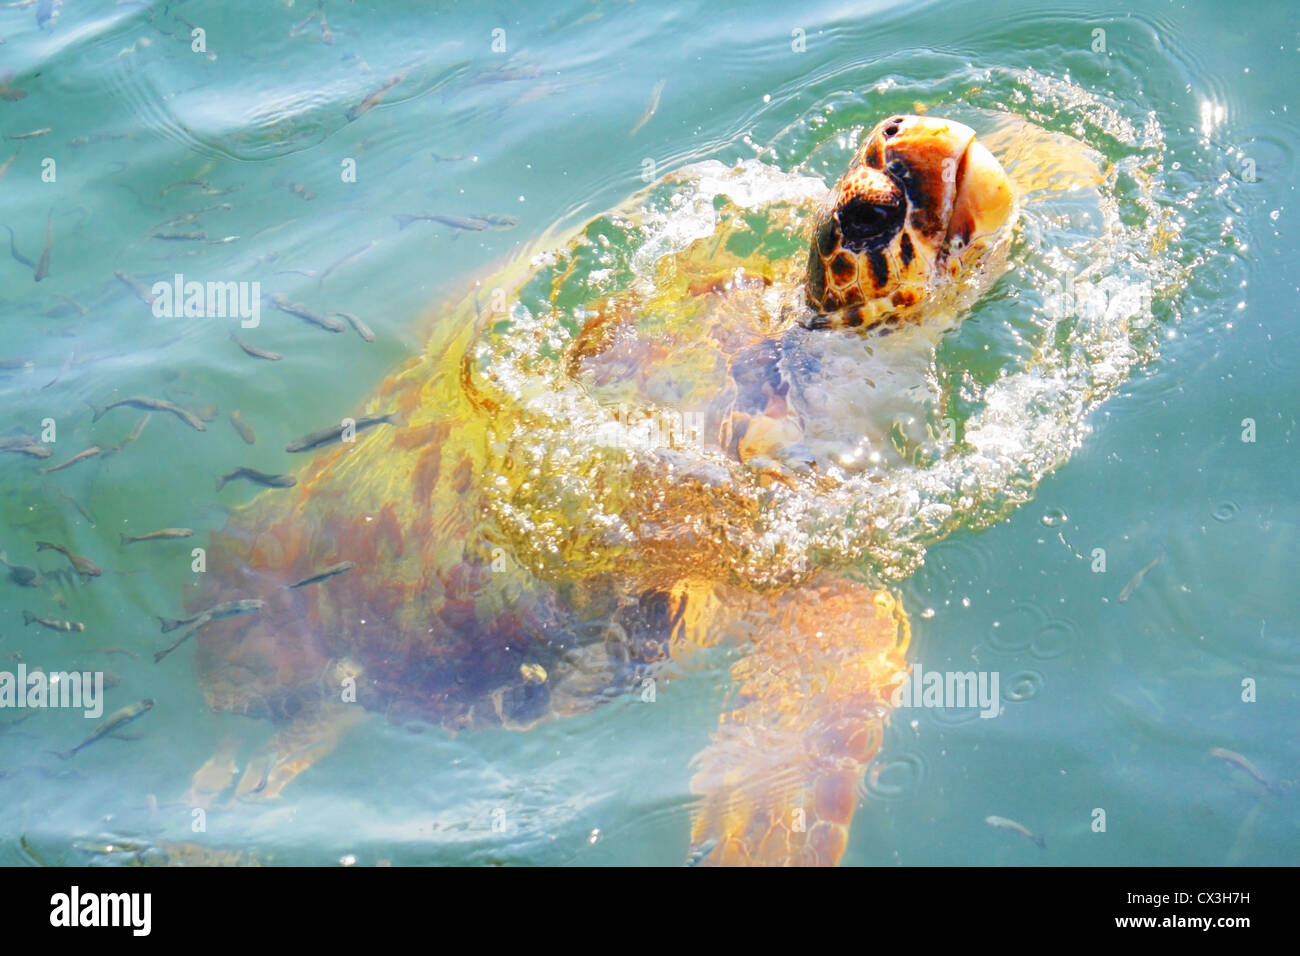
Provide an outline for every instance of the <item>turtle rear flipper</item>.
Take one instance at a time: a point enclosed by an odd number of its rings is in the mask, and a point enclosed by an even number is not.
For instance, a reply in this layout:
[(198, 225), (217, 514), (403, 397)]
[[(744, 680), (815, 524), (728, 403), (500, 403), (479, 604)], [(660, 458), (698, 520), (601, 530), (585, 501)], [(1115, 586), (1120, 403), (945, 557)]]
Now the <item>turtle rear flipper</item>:
[(892, 594), (842, 579), (831, 579), (776, 598), (752, 652), (732, 667), (743, 703), (723, 717), (710, 745), (696, 757), (692, 790), (703, 797), (694, 813), (691, 861), (715, 865), (835, 865), (844, 854), (862, 772), (879, 749), (891, 694), (906, 666), (904, 657), (910, 629), (900, 606)]

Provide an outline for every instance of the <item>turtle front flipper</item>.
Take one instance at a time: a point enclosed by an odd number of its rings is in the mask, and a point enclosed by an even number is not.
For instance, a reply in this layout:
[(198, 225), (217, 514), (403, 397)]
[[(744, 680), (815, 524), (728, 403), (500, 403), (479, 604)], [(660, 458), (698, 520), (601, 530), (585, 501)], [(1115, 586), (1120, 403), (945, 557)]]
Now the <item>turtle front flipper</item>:
[(696, 757), (692, 791), (701, 796), (693, 818), (692, 861), (716, 865), (834, 865), (843, 857), (862, 773), (879, 749), (891, 695), (904, 669), (909, 626), (898, 600), (892, 594), (844, 579), (818, 579), (806, 587), (771, 599), (776, 605), (754, 616), (761, 631), (753, 635), (754, 650), (731, 668), (741, 696), (740, 706), (723, 715), (709, 747)]
[(235, 798), (244, 801), (270, 800), (278, 796), (287, 784), (309, 767), (332, 752), (337, 746), (343, 734), (365, 718), (365, 712), (356, 704), (326, 703), (313, 712), (299, 716), (279, 728), (267, 744), (251, 759), (235, 789)]

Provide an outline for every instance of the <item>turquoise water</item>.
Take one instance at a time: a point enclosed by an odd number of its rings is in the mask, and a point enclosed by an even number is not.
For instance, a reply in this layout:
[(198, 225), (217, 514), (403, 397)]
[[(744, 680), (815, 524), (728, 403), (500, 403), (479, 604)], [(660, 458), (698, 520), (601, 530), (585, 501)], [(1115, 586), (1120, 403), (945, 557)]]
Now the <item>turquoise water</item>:
[[(1297, 289), (1291, 178), (1300, 137), (1290, 109), (1297, 15), (1285, 5), (1261, 4), (1226, 21), (1214, 5), (1003, 7), (966, 3), (858, 6), (545, 4), (498, 9), (326, 3), (324, 30), (312, 4), (71, 4), (0, 10), (0, 77), (27, 95), (0, 97), (1, 215), (22, 258), (38, 262), (49, 222), (53, 233), (47, 277), (11, 257), (0, 258), (0, 432), (38, 434), (51, 418), (58, 434), (49, 460), (0, 455), (0, 550), (47, 575), (39, 590), (0, 580), (0, 665), (111, 670), (106, 713), (148, 696), (158, 702), (125, 740), (105, 739), (67, 762), (46, 753), (76, 745), (92, 725), (72, 711), (45, 711), (0, 732), (0, 862), (115, 862), (84, 847), (111, 842), (190, 841), (289, 862), (680, 864), (689, 850), (691, 757), (705, 746), (727, 701), (734, 649), (722, 645), (669, 670), (653, 708), (629, 694), (589, 714), (518, 733), (418, 734), (376, 718), (266, 806), (218, 805), (198, 835), (182, 798), (191, 774), (229, 732), (245, 740), (241, 766), (267, 726), (206, 708), (186, 648), (157, 667), (155, 615), (178, 615), (193, 578), (188, 550), (256, 492), (241, 483), (215, 494), (213, 478), (243, 464), (283, 473), (302, 463), (279, 450), (290, 440), (355, 411), (392, 368), (419, 351), (451, 301), (508, 257), (532, 253), (548, 229), (570, 230), (642, 188), (646, 180), (703, 160), (753, 160), (833, 181), (865, 127), (916, 104), (967, 120), (1009, 111), (1086, 142), (1119, 167), (1124, 224), (1163, 245), (1140, 271), (1120, 249), (1115, 273), (1156, 280), (1154, 347), (1055, 453), (1069, 459), (989, 528), (957, 527), (897, 584), (914, 626), (910, 661), (928, 671), (997, 670), (1004, 678), (1002, 715), (916, 710), (892, 720), (854, 821), (845, 864), (1280, 864), (1297, 858), (1298, 718), (1294, 393), (1300, 350), (1284, 332)], [(261, 283), (264, 294), (360, 316), (376, 336), (329, 335), (269, 306), (242, 339), (285, 358), (259, 363), (230, 342), (233, 320), (156, 318), (114, 271), (148, 283), (177, 274)], [(138, 393), (220, 410), (202, 434), (159, 412), (134, 442), (53, 474), (39, 469), (124, 440), (144, 413), (89, 410)], [(1025, 270), (996, 287), (954, 348), (974, 356), (987, 330), (1035, 305)], [(60, 541), (105, 569), (89, 584), (52, 573), (65, 564), (35, 541)], [(121, 548), (118, 537), (166, 526), (195, 528), (193, 540)], [(494, 217), (504, 228), (471, 231), (394, 216)], [(1012, 818), (1044, 837), (1046, 849), (984, 824), (989, 814)], [(84, 634), (23, 625), (24, 611), (86, 623)], [(1019, 261), (1044, 269), (1051, 256), (1026, 229)], [(1215, 747), (1244, 755), (1271, 786), (1209, 753)], [(258, 432), (250, 449), (227, 420), (235, 408)], [(1147, 208), (1136, 191), (1143, 175), (1158, 182)], [(192, 26), (206, 30), (206, 52), (191, 50)], [(1106, 810), (1106, 833), (1091, 830), (1094, 808)], [(373, 109), (356, 107), (396, 78)], [(1134, 574), (1161, 559), (1120, 601)]]

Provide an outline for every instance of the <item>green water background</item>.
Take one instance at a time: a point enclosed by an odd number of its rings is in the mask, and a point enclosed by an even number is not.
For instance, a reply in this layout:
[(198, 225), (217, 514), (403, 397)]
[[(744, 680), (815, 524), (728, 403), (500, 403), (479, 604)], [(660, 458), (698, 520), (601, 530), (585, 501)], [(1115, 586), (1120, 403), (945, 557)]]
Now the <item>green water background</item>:
[[(91, 725), (74, 712), (45, 712), (0, 733), (0, 863), (29, 862), (20, 835), (47, 861), (85, 862), (76, 839), (187, 839), (270, 854), (276, 861), (591, 863), (680, 863), (688, 843), (690, 757), (704, 746), (728, 695), (725, 647), (671, 676), (651, 708), (634, 698), (524, 734), (419, 735), (373, 720), (269, 808), (214, 809), (201, 836), (179, 800), (190, 774), (229, 730), (255, 741), (267, 728), (205, 709), (186, 653), (154, 666), (154, 615), (179, 612), (191, 575), (188, 542), (119, 548), (117, 535), (182, 524), (206, 534), (252, 489), (213, 490), (213, 477), (243, 463), (278, 472), (298, 465), (283, 443), (353, 411), (389, 370), (423, 346), (420, 317), (557, 222), (577, 223), (641, 188), (648, 158), (659, 174), (700, 159), (738, 160), (843, 90), (814, 135), (826, 138), (905, 104), (888, 95), (890, 81), (984, 67), (1029, 67), (1155, 110), (1168, 135), (1172, 160), (1203, 171), (1205, 149), (1221, 151), (1238, 254), (1230, 283), (1198, 275), (1183, 300), (1183, 324), (1158, 361), (1096, 415), (1086, 444), (1006, 524), (944, 541), (902, 590), (915, 627), (912, 659), (928, 670), (998, 670), (1017, 697), (997, 720), (919, 710), (894, 720), (853, 831), (846, 863), (1294, 864), (1300, 845), (1300, 721), (1295, 473), (1297, 233), (1293, 213), (1297, 20), (1294, 4), (1140, 4), (816, 4), (414, 4), (326, 3), (327, 43), (307, 3), (66, 4), (42, 29), (32, 8), (0, 11), (0, 68), (27, 97), (0, 101), (0, 135), (53, 128), (35, 140), (1, 140), (0, 214), (26, 258), (38, 258), (48, 214), (55, 232), (50, 274), (40, 284), (13, 258), (0, 258), (0, 360), (0, 432), (57, 422), (56, 455), (44, 463), (0, 455), (0, 548), (22, 564), (59, 568), (33, 541), (61, 540), (106, 568), (90, 585), (55, 581), (40, 593), (0, 581), (0, 651), (49, 669), (104, 667), (121, 676), (107, 709), (149, 696), (159, 701), (132, 741), (106, 740), (66, 763), (45, 752), (74, 745)], [(286, 356), (275, 365), (248, 359), (229, 339), (232, 322), (154, 318), (113, 270), (150, 282), (174, 274), (262, 281), (264, 292), (364, 317), (377, 341), (327, 334), (269, 309), (246, 340)], [(88, 407), (137, 393), (220, 407), (204, 434), (160, 414), (128, 450), (43, 476), (38, 468), (127, 435), (139, 416), (119, 410), (93, 424)], [(515, 229), (468, 233), (420, 222), (399, 230), (394, 214), (516, 216)], [(1014, 818), (1047, 838), (1047, 850), (983, 825), (989, 813)], [(65, 635), (23, 625), (23, 610), (86, 622), (85, 634)], [(1218, 746), (1245, 754), (1273, 784), (1272, 792), (1208, 752)], [(349, 122), (347, 110), (400, 72), (382, 104)], [(246, 447), (225, 418), (238, 407), (259, 433)], [(226, 243), (168, 242), (150, 233), (199, 230)], [(1206, 146), (1201, 135), (1205, 102), (1224, 111)], [(1132, 574), (1163, 555), (1124, 604), (1117, 598)], [(289, 270), (318, 271), (363, 248), (321, 282)], [(204, 27), (208, 55), (191, 51), (190, 24)], [(225, 202), (194, 225), (164, 221)], [(1107, 550), (1107, 573), (1090, 571), (1092, 548)], [(340, 180), (345, 157), (357, 159), (357, 183)], [(1258, 702), (1242, 703), (1242, 679), (1256, 681)], [(1095, 807), (1107, 811), (1106, 833), (1089, 829)], [(507, 832), (492, 832), (494, 809), (506, 810)], [(56, 161), (57, 180), (41, 182), (44, 158)], [(1240, 440), (1245, 418), (1256, 421), (1256, 442)], [(126, 646), (142, 659), (92, 652)], [(1208, 195), (1222, 183), (1188, 179)], [(656, 111), (637, 128), (662, 83)]]

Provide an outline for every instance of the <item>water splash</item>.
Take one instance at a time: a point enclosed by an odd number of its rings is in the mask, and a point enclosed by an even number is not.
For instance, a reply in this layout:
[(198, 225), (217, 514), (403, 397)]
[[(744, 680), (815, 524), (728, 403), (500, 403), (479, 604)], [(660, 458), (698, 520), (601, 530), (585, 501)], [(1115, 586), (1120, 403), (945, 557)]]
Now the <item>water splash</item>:
[[(1040, 479), (1067, 461), (1089, 433), (1088, 415), (1157, 354), (1161, 340), (1175, 333), (1193, 252), (1202, 264), (1217, 253), (1185, 236), (1187, 197), (1168, 187), (1165, 133), (1154, 113), (1028, 70), (964, 70), (934, 85), (955, 101), (932, 109), (974, 125), (1022, 185), (1022, 217), (1009, 269), (994, 290), (938, 348), (933, 369), (940, 388), (928, 416), (931, 433), (947, 417), (950, 432), (908, 459), (854, 472), (833, 464), (776, 482), (707, 445), (610, 448), (606, 398), (569, 377), (572, 343), (592, 317), (634, 314), (638, 330), (654, 329), (673, 345), (690, 339), (685, 330), (702, 317), (685, 291), (710, 263), (734, 295), (747, 271), (761, 271), (770, 288), (753, 295), (745, 307), (771, 320), (798, 282), (808, 215), (825, 186), (820, 179), (782, 171), (759, 160), (691, 165), (589, 226), (522, 289), (508, 321), (481, 338), (472, 356), (473, 386), (494, 408), (518, 410), (495, 420), (493, 508), (527, 564), (561, 577), (616, 569), (637, 578), (726, 572), (734, 581), (759, 589), (787, 586), (826, 566), (860, 567), (887, 581), (904, 578), (920, 566), (927, 547), (958, 528), (986, 526), (1032, 498)], [(805, 124), (793, 123), (779, 135), (801, 141), (806, 161), (830, 144), (836, 153), (852, 149), (857, 135), (827, 138), (816, 106)], [(683, 371), (679, 390), (727, 387), (706, 366)], [(645, 375), (664, 354), (631, 355), (627, 368)]]

